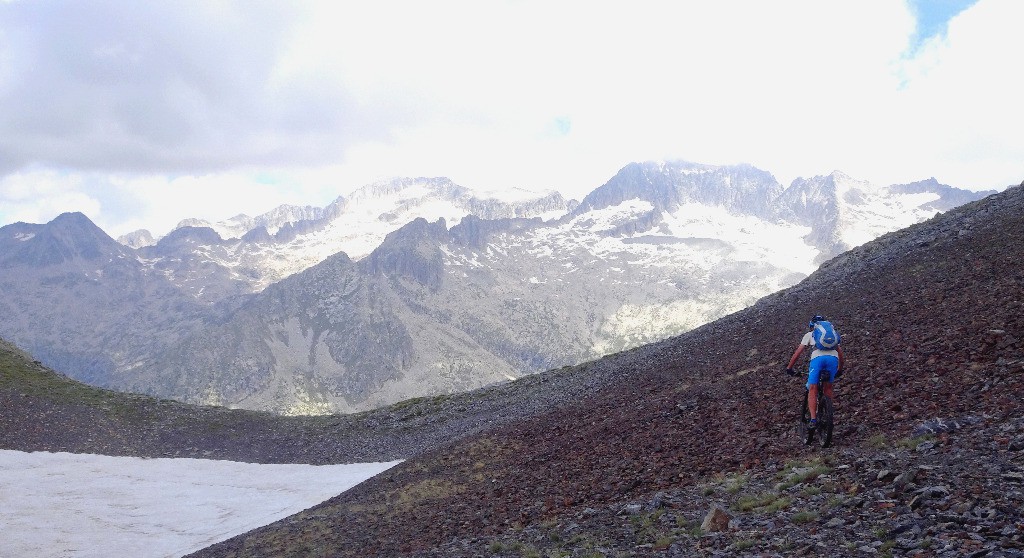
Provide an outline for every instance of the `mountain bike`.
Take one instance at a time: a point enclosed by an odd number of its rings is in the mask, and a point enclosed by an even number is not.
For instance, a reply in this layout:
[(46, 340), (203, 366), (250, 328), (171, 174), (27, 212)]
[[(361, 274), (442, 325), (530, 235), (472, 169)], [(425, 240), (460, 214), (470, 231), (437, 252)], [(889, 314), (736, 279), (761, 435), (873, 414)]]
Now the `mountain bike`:
[(809, 389), (805, 389), (801, 418), (801, 431), (803, 440), (806, 445), (812, 444), (816, 435), (821, 448), (827, 448), (831, 446), (833, 440), (834, 420), (834, 406), (831, 398), (824, 394), (821, 378), (819, 375), (817, 394), (817, 424), (815, 429), (807, 428), (810, 420), (810, 414), (808, 405)]

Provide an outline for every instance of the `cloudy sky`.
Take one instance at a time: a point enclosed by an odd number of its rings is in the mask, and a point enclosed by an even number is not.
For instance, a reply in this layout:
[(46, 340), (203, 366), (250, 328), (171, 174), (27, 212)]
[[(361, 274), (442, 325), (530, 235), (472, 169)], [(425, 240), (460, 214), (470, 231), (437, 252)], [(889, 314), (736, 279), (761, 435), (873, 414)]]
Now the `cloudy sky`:
[(1001, 188), (1024, 180), (1024, 113), (1021, 109), (1024, 3), (1018, 0), (742, 1), (647, 1), (613, 2), (529, 0), (318, 2), (63, 0), (0, 0), (0, 225), (16, 221), (45, 222), (64, 211), (82, 211), (114, 236), (144, 227), (161, 236), (186, 216), (220, 220), (242, 212), (255, 215), (284, 203), (321, 206), (374, 180), (395, 176), (446, 176), (467, 187), (494, 191), (518, 187), (583, 196), (631, 161), (681, 159), (712, 164), (750, 163), (773, 173), (781, 182), (839, 171), (885, 185), (935, 177), (945, 184), (974, 189)]

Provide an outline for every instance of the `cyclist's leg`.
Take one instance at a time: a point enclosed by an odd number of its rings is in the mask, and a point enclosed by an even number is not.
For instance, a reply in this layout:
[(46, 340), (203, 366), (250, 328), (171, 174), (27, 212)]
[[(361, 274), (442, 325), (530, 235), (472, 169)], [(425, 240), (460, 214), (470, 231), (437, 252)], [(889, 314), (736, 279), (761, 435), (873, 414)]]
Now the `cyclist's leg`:
[(819, 380), (821, 371), (820, 362), (820, 357), (810, 360), (808, 372), (808, 378), (806, 386), (808, 392), (807, 401), (810, 419), (815, 421), (817, 410), (817, 399)]
[(824, 395), (834, 400), (834, 396), (833, 385), (836, 379), (836, 375), (838, 371), (838, 358), (833, 356), (824, 356), (818, 358), (826, 359), (822, 364), (821, 372), (827, 373), (827, 377), (822, 379), (822, 387)]
[(822, 373), (827, 374), (825, 381), (825, 394), (830, 396), (831, 390), (831, 382), (838, 367), (838, 358), (830, 355), (821, 355), (810, 360), (808, 371), (808, 378), (807, 387), (809, 392), (808, 401), (809, 410), (811, 419), (816, 419), (817, 415), (817, 399), (819, 382)]

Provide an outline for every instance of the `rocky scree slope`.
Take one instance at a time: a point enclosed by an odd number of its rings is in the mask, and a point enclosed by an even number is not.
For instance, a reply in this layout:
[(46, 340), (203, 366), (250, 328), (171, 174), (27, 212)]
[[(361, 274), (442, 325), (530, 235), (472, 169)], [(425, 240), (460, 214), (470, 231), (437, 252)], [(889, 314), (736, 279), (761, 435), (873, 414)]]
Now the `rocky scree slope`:
[[(1024, 298), (1024, 185), (885, 236), (834, 259), (797, 286), (764, 298), (752, 307), (672, 339), (605, 358), (589, 366), (615, 378), (595, 393), (553, 404), (549, 411), (488, 429), (428, 451), (318, 507), (198, 552), (194, 556), (504, 556), (685, 555), (813, 555), (1022, 556), (1024, 457), (1024, 319), (1020, 308)], [(838, 421), (835, 449), (805, 447), (794, 434), (803, 385), (781, 373), (811, 314), (824, 313), (841, 326), (849, 369), (837, 388)], [(733, 520), (707, 533), (698, 524), (713, 503), (724, 506)]]

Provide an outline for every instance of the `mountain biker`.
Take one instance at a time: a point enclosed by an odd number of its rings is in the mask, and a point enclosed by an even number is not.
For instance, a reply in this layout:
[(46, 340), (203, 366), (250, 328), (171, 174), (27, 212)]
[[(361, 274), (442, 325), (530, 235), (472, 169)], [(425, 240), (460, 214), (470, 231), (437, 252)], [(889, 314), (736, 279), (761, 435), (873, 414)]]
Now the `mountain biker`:
[(825, 321), (821, 315), (815, 315), (808, 323), (809, 330), (802, 338), (799, 345), (793, 354), (786, 369), (786, 373), (791, 376), (795, 376), (794, 367), (799, 357), (807, 347), (812, 347), (811, 359), (808, 366), (808, 380), (806, 385), (808, 392), (808, 407), (810, 419), (807, 427), (813, 430), (817, 425), (817, 393), (819, 380), (821, 373), (828, 373), (828, 378), (821, 381), (824, 394), (829, 397), (833, 398), (833, 382), (842, 374), (844, 363), (843, 351), (839, 345), (830, 350), (817, 348), (814, 338), (814, 330), (817, 323)]

